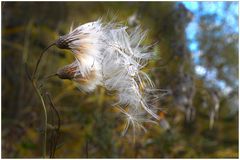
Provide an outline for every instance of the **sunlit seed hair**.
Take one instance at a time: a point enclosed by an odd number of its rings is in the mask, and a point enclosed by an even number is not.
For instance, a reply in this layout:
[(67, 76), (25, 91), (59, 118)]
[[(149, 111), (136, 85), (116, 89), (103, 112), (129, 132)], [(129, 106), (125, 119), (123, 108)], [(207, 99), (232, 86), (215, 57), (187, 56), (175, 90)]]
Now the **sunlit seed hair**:
[[(146, 46), (142, 45), (147, 33), (141, 30), (140, 26), (136, 27), (131, 33), (127, 33), (127, 27), (116, 23), (103, 23), (101, 19), (96, 21), (84, 24), (78, 27), (66, 35), (62, 36), (56, 41), (56, 45), (60, 48), (65, 49), (71, 49), (76, 60), (71, 64), (61, 68), (58, 72), (59, 77), (73, 80), (78, 83), (80, 89), (87, 92), (93, 91), (96, 87), (100, 85), (111, 91), (117, 91), (117, 95), (119, 100), (117, 104), (120, 112), (124, 114), (127, 121), (124, 131), (125, 133), (131, 124), (134, 130), (138, 128), (146, 130), (141, 123), (148, 122), (156, 123), (152, 120), (159, 120), (157, 113), (158, 109), (149, 99), (150, 95), (154, 95), (154, 102), (162, 95), (155, 94), (157, 93), (154, 84), (146, 73), (142, 71), (142, 70), (153, 56), (153, 52), (149, 52), (149, 48), (153, 46)], [(81, 77), (82, 81), (78, 81), (76, 77)], [(127, 108), (123, 106), (128, 106)]]

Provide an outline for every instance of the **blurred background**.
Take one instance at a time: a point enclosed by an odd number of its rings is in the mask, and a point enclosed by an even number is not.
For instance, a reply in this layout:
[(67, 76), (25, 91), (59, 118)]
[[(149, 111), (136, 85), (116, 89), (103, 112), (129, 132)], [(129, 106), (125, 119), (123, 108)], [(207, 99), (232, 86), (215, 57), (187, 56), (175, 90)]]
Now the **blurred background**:
[[(62, 35), (68, 33), (71, 23), (75, 27), (103, 16), (115, 15), (118, 20), (132, 28), (139, 24), (150, 32), (144, 44), (158, 43), (153, 49), (156, 53), (156, 57), (145, 70), (151, 77), (156, 84), (158, 88), (169, 90), (169, 94), (162, 97), (158, 104), (164, 110), (158, 114), (162, 117), (159, 126), (146, 124), (147, 133), (137, 133), (135, 143), (132, 142), (132, 135), (130, 131), (126, 136), (122, 137), (121, 132), (124, 126), (124, 121), (117, 111), (113, 109), (112, 105), (117, 99), (111, 94), (107, 93), (105, 89), (100, 87), (95, 92), (88, 94), (80, 92), (71, 81), (63, 80), (53, 77), (45, 81), (41, 86), (42, 93), (49, 92), (55, 107), (59, 112), (61, 120), (61, 127), (58, 135), (55, 156), (59, 158), (191, 158), (221, 158), (238, 157), (238, 87), (239, 83), (238, 76), (238, 31), (238, 2), (233, 2), (1, 2), (2, 14), (2, 126), (2, 158), (42, 158), (43, 142), (43, 112), (40, 100), (34, 90), (26, 74), (24, 64), (26, 60), (32, 72), (42, 50)], [(44, 77), (55, 73), (57, 69), (73, 61), (73, 57), (70, 51), (57, 49), (53, 46), (44, 57), (39, 67), (39, 76)], [(51, 154), (51, 144), (56, 126), (56, 119), (50, 106), (47, 104), (49, 124), (47, 147), (48, 155)]]

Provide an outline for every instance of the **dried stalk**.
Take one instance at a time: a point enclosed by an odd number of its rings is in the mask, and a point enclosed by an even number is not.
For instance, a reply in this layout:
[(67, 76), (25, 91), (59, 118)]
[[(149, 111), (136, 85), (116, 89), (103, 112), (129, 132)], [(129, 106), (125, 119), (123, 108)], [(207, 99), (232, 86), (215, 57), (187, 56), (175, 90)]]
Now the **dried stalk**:
[(45, 103), (40, 91), (36, 83), (37, 82), (35, 78), (32, 78), (35, 76), (30, 76), (30, 74), (28, 68), (27, 63), (25, 63), (25, 67), (26, 73), (33, 86), (33, 87), (41, 101), (43, 110), (44, 112), (44, 134), (43, 149), (43, 154), (42, 152), (43, 158), (46, 158), (46, 150), (47, 134), (47, 111)]
[(40, 55), (40, 57), (39, 57), (34, 71), (33, 75), (33, 79), (34, 79), (39, 65), (42, 58), (44, 54), (44, 52), (45, 54), (47, 50), (51, 47), (55, 45), (55, 42), (53, 43), (43, 50), (43, 51)]
[(47, 137), (47, 122), (48, 120), (47, 115), (47, 111), (45, 103), (43, 98), (41, 94), (39, 89), (37, 88), (35, 79), (32, 79), (32, 83), (35, 90), (41, 101), (43, 110), (44, 112), (44, 134), (43, 149), (43, 158), (46, 158), (46, 153)]
[(60, 116), (58, 112), (53, 103), (49, 93), (47, 91), (46, 94), (49, 100), (51, 108), (52, 108), (54, 112), (57, 116), (57, 127), (58, 128), (54, 129), (55, 136), (53, 136), (53, 143), (52, 143), (50, 148), (51, 152), (50, 154), (50, 158), (54, 158), (55, 153), (57, 145), (57, 141), (59, 137), (60, 126), (61, 126)]
[(47, 150), (46, 152), (47, 144), (47, 129), (48, 121), (46, 105), (43, 97), (41, 94), (41, 92), (37, 84), (38, 80), (38, 78), (36, 78), (36, 76), (37, 70), (42, 58), (44, 53), (46, 53), (47, 50), (54, 45), (56, 44), (54, 43), (50, 45), (45, 49), (44, 50), (40, 55), (40, 57), (39, 57), (33, 73), (31, 77), (28, 68), (26, 61), (25, 64), (26, 73), (29, 79), (32, 83), (33, 87), (41, 101), (42, 105), (42, 107), (44, 115), (44, 132), (43, 149), (43, 154), (42, 152), (43, 158), (47, 158)]

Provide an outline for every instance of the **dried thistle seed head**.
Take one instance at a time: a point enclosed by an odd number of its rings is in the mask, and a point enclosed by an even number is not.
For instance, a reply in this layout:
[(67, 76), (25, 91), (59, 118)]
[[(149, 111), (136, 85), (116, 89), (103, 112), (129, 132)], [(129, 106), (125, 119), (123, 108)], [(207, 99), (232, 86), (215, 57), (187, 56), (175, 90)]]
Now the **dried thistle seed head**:
[[(150, 52), (149, 50), (151, 46), (146, 46), (141, 43), (145, 40), (146, 32), (142, 31), (140, 27), (137, 27), (129, 32), (127, 30), (127, 26), (120, 25), (112, 22), (104, 23), (100, 20), (94, 22), (90, 22), (82, 25), (65, 35), (60, 37), (55, 43), (58, 48), (65, 49), (70, 49), (73, 53), (75, 60), (72, 64), (66, 66), (58, 70), (57, 75), (63, 79), (69, 79), (75, 82), (75, 83), (80, 90), (88, 92), (94, 91), (95, 88), (100, 85), (111, 91), (117, 91), (118, 99), (119, 99), (118, 103), (123, 110), (121, 111), (126, 115), (127, 121), (125, 132), (130, 124), (133, 126), (133, 130), (140, 128), (146, 130), (142, 125), (143, 123), (148, 122), (154, 123), (153, 118), (156, 120), (161, 120), (157, 114), (157, 105), (156, 101), (162, 96), (157, 96), (158, 91), (149, 77), (142, 69), (146, 66), (149, 60), (153, 58), (154, 52)], [(129, 108), (127, 112), (124, 111), (126, 104)]]
[(70, 79), (70, 80), (74, 78), (76, 73), (77, 66), (73, 66), (72, 64), (68, 65), (67, 65), (59, 69), (58, 68), (57, 74), (59, 78), (64, 79)]
[(69, 45), (69, 41), (68, 40), (67, 35), (63, 36), (60, 36), (59, 38), (55, 43), (58, 48), (63, 49), (70, 49)]

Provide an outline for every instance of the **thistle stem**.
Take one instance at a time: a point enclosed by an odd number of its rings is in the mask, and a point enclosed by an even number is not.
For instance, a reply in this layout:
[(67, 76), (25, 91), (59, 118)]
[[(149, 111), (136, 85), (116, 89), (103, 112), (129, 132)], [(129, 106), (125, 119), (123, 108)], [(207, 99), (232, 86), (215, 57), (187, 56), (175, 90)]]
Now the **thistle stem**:
[(25, 67), (27, 75), (30, 80), (31, 81), (34, 88), (37, 94), (41, 101), (44, 114), (44, 132), (43, 149), (42, 154), (43, 158), (47, 158), (47, 150), (46, 152), (47, 148), (47, 122), (48, 124), (47, 111), (46, 106), (42, 95), (41, 94), (41, 93), (37, 85), (37, 81), (38, 79), (36, 77), (37, 70), (44, 53), (51, 47), (55, 45), (55, 42), (53, 43), (43, 50), (43, 51), (40, 55), (40, 57), (39, 57), (33, 73), (31, 77), (30, 74), (28, 70), (27, 64), (25, 61)]
[(45, 103), (41, 94), (38, 88), (37, 87), (36, 82), (33, 78), (32, 80), (32, 82), (34, 89), (35, 89), (37, 94), (39, 97), (41, 101), (44, 113), (44, 136), (43, 147), (43, 151), (42, 155), (43, 153), (43, 158), (46, 158), (46, 152), (47, 136), (47, 111)]
[(44, 53), (51, 47), (56, 44), (54, 43), (56, 42), (53, 43), (43, 50), (43, 52), (41, 53), (39, 58), (38, 59), (35, 69), (33, 73), (33, 78), (34, 78), (37, 71), (39, 65)]
[(57, 128), (55, 130), (55, 136), (53, 138), (53, 148), (50, 149), (52, 149), (51, 151), (50, 158), (54, 158), (54, 157), (56, 150), (57, 145), (57, 141), (59, 137), (60, 128), (61, 124), (60, 116), (57, 109), (55, 107), (53, 103), (49, 93), (47, 92), (46, 91), (46, 96), (48, 97), (50, 104), (50, 105), (55, 113), (57, 117)]

